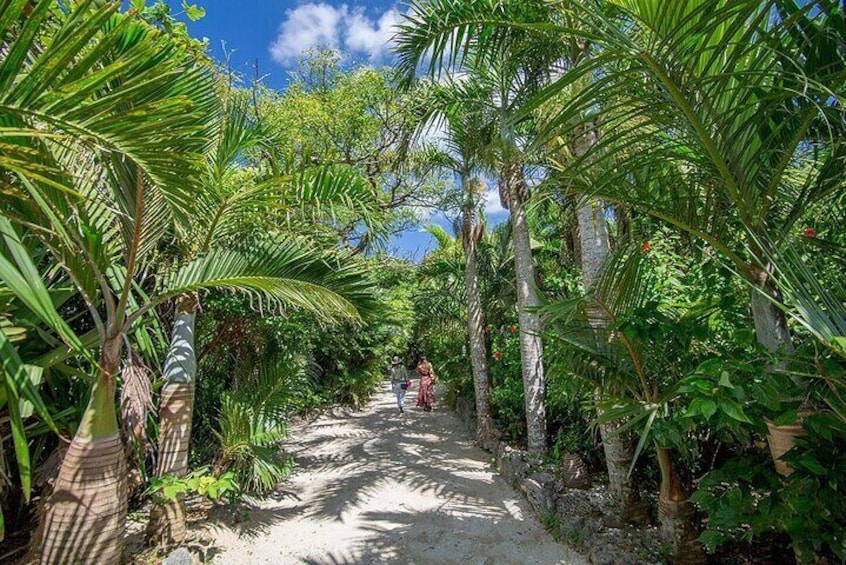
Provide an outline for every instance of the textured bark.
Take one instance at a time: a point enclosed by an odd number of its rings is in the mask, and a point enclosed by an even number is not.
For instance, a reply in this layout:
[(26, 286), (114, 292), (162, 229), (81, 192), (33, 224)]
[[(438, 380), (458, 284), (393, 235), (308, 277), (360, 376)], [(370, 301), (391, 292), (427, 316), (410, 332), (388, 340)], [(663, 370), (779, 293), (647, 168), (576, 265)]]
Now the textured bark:
[(479, 447), (491, 451), (496, 434), (491, 415), (491, 394), (486, 361), (486, 348), (483, 331), (484, 322), (481, 302), (476, 252), (478, 242), (482, 233), (483, 227), (475, 222), (474, 203), (471, 196), (463, 211), (463, 245), (465, 257), (465, 278), (467, 309), (467, 318), (471, 365), (474, 385), (476, 413), (476, 440)]
[[(620, 514), (628, 522), (643, 523), (648, 520), (646, 509), (633, 487), (629, 473), (634, 453), (633, 444), (630, 433), (618, 433), (619, 424), (612, 422), (599, 425), (609, 479), (609, 489)], [(576, 213), (578, 225), (582, 269), (585, 292), (589, 293), (595, 284), (602, 266), (610, 251), (610, 244), (604, 214), (604, 205), (600, 202), (585, 198), (580, 204)], [(592, 312), (591, 321), (597, 317), (597, 312)]]
[(695, 509), (677, 475), (675, 471), (670, 450), (658, 447), (657, 452), (658, 460), (661, 473), (661, 485), (659, 495), (658, 515), (663, 541), (668, 546), (670, 555), (670, 562), (674, 564), (697, 565), (706, 563), (704, 551), (698, 540), (698, 534), (693, 524)]
[[(790, 353), (794, 350), (785, 314), (777, 305), (757, 290), (753, 289), (751, 295), (751, 306), (757, 341), (771, 352)], [(777, 293), (768, 282), (764, 282), (762, 286), (775, 300), (780, 300)]]
[(620, 423), (611, 422), (599, 426), (605, 457), (609, 481), (609, 489), (620, 516), (627, 522), (635, 524), (646, 524), (650, 520), (646, 504), (640, 497), (634, 487), (632, 478), (629, 474), (634, 454), (634, 443), (630, 432), (619, 432)]
[[(162, 390), (159, 412), (160, 431), (159, 446), (159, 455), (156, 473), (158, 477), (169, 475), (180, 477), (187, 473), (192, 421), (196, 364), (194, 339), (196, 300), (190, 296), (183, 296), (177, 301), (175, 318), (170, 344), (162, 373), (166, 382)], [(185, 538), (186, 528), (183, 496), (177, 500), (153, 505), (147, 529), (148, 543), (168, 547), (181, 543)]]
[(41, 547), (41, 564), (119, 563), (122, 550), (127, 509), (126, 464), (124, 447), (118, 430), (115, 406), (115, 378), (118, 371), (122, 336), (106, 341), (101, 351), (100, 364), (103, 370), (92, 390), (91, 397), (79, 427), (63, 460), (52, 496), (45, 508), (44, 535)]
[(610, 251), (610, 247), (602, 202), (584, 198), (577, 210), (577, 219), (579, 231), (579, 238), (581, 253), (581, 265), (585, 290), (589, 291), (595, 283), (602, 266)]
[(512, 244), (514, 255), (516, 277), (521, 361), (527, 422), (527, 440), (529, 453), (539, 457), (545, 453), (547, 438), (545, 405), (544, 401), (545, 383), (540, 317), (536, 311), (531, 311), (539, 305), (532, 256), (530, 234), (524, 206), (528, 195), (521, 162), (505, 162), (502, 168), (500, 181), (503, 187), (502, 193), (507, 194), (512, 226)]

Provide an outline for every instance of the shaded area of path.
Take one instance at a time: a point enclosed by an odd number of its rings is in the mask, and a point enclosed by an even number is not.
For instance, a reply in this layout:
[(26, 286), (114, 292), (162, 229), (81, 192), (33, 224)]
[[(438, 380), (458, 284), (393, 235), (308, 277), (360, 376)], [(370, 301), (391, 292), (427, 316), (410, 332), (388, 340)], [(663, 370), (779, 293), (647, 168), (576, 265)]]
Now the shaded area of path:
[(491, 469), (490, 456), (473, 445), (460, 430), (460, 424), (450, 411), (441, 406), (427, 414), (413, 407), (417, 389), (410, 391), (404, 417), (397, 414), (394, 398), (386, 383), (366, 409), (360, 412), (337, 411), (291, 429), (291, 450), (299, 464), (292, 478), (281, 486), (275, 497), (262, 502), (238, 526), (207, 525), (215, 550), (214, 564), (254, 564), (261, 563), (323, 565), (395, 563), (400, 564), (579, 564), (585, 561), (552, 539), (532, 514), (526, 502)]

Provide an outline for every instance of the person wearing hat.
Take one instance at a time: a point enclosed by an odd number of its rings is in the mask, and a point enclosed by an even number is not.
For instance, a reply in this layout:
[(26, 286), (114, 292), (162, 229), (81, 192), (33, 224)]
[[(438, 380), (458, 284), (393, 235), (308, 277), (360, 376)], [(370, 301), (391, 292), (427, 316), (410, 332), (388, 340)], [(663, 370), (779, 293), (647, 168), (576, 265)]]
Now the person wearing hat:
[(400, 413), (404, 413), (403, 404), (408, 386), (408, 373), (406, 368), (402, 363), (400, 357), (394, 356), (392, 360), (392, 365), (390, 371), (390, 377), (392, 390), (396, 395), (398, 408)]

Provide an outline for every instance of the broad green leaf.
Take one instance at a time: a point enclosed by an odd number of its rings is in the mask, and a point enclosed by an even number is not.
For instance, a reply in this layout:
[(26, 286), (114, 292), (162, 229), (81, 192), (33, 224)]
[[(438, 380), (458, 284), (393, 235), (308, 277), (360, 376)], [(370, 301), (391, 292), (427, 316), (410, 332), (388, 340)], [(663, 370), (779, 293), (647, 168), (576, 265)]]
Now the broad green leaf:
[(711, 418), (717, 410), (717, 406), (714, 400), (703, 398), (695, 398), (691, 403), (688, 412), (688, 416), (693, 416), (697, 414), (703, 416), (706, 420)]
[(719, 408), (727, 415), (733, 419), (745, 423), (752, 424), (751, 420), (746, 415), (740, 405), (733, 400), (724, 398), (719, 401)]

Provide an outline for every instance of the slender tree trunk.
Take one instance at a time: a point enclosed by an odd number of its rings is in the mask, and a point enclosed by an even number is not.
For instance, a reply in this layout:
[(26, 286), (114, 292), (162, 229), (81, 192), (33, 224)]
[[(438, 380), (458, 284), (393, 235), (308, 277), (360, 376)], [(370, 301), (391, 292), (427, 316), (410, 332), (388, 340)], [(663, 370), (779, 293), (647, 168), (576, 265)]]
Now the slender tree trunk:
[[(163, 371), (166, 382), (162, 390), (159, 416), (160, 428), (159, 453), (156, 474), (158, 478), (167, 475), (182, 477), (188, 472), (188, 458), (191, 432), (196, 368), (195, 345), (194, 341), (196, 300), (193, 296), (183, 295), (177, 301), (171, 340)], [(147, 529), (148, 542), (165, 547), (179, 544), (184, 540), (186, 532), (184, 497), (174, 501), (153, 505)]]
[(765, 273), (761, 271), (758, 277), (760, 286), (764, 289), (765, 293), (772, 297), (772, 300), (755, 289), (751, 291), (751, 309), (758, 342), (771, 352), (792, 353), (794, 349), (785, 313), (771, 300), (780, 301), (780, 296)]
[[(486, 348), (483, 330), (484, 324), (480, 293), (476, 251), (483, 227), (475, 222), (475, 208), (472, 194), (467, 194), (468, 202), (464, 208), (463, 245), (465, 257), (465, 278), (467, 309), (467, 319), (471, 364), (474, 386), (477, 424), (476, 441), (482, 448), (490, 451), (493, 447), (492, 443), (495, 438), (495, 429), (492, 422), (491, 411), (491, 394), (486, 361)], [(465, 192), (471, 189), (465, 185), (471, 181), (462, 180)]]
[(610, 248), (602, 203), (585, 197), (577, 209), (577, 219), (579, 231), (579, 239), (581, 251), (581, 264), (585, 291), (589, 292), (595, 283), (602, 265), (609, 254)]
[(53, 493), (45, 509), (44, 534), (41, 549), (41, 564), (119, 563), (123, 546), (127, 506), (126, 465), (124, 448), (118, 429), (115, 406), (115, 382), (119, 367), (122, 342), (122, 334), (109, 339), (104, 343), (100, 355), (101, 372), (92, 388), (90, 400), (76, 433), (63, 460)]
[(512, 244), (515, 263), (521, 361), (526, 408), (528, 452), (535, 456), (542, 456), (546, 451), (547, 434), (544, 396), (545, 392), (545, 381), (543, 363), (543, 348), (539, 313), (531, 310), (539, 306), (532, 256), (530, 233), (524, 206), (528, 193), (521, 163), (507, 161), (503, 164), (501, 174), (502, 192), (507, 194), (512, 226)]
[(670, 562), (674, 564), (696, 565), (705, 563), (705, 555), (693, 525), (694, 507), (674, 468), (671, 450), (664, 448), (656, 447), (657, 456), (661, 474), (661, 481), (658, 514), (662, 537), (670, 550)]
[[(633, 487), (630, 472), (634, 452), (631, 434), (627, 432), (619, 432), (620, 423), (610, 422), (599, 426), (605, 457), (609, 480), (609, 489), (620, 514), (627, 522), (642, 523), (648, 520), (645, 507)], [(584, 198), (577, 210), (577, 217), (581, 255), (581, 262), (585, 292), (590, 293), (595, 284), (602, 266), (610, 251), (610, 244), (606, 226), (602, 202)], [(597, 313), (593, 312), (590, 320), (596, 319)], [(597, 397), (601, 397), (602, 391), (597, 390)]]

